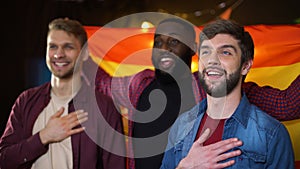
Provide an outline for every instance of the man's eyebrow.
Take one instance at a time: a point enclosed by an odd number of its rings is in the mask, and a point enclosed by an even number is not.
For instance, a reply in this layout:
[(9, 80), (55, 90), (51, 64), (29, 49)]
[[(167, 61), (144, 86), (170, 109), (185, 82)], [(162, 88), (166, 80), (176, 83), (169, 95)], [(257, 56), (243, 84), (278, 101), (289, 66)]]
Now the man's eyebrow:
[[(219, 48), (219, 49), (230, 48), (232, 48), (236, 53), (237, 51), (237, 50), (235, 46), (231, 45), (224, 45), (220, 47)], [(210, 49), (213, 48), (207, 45), (203, 45), (199, 47), (201, 48), (199, 49)]]
[(237, 51), (237, 50), (235, 46), (231, 45), (224, 45), (220, 47), (221, 49), (226, 48), (232, 48), (236, 53)]
[(200, 49), (207, 49), (212, 48), (206, 45), (202, 45), (201, 47), (200, 45)]
[[(75, 44), (71, 42), (65, 42), (67, 43), (64, 43), (61, 45), (65, 47), (66, 46), (75, 46)], [(48, 45), (54, 46), (52, 45), (59, 46), (57, 43), (53, 42), (49, 42)]]

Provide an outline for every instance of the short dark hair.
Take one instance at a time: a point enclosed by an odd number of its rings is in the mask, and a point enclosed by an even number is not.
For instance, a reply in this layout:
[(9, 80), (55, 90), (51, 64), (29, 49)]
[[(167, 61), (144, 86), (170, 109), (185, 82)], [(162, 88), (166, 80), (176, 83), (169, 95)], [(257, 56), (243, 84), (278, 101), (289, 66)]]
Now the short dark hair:
[(193, 52), (194, 53), (196, 53), (195, 49), (196, 39), (196, 35), (195, 26), (189, 22), (179, 17), (170, 17), (172, 18), (167, 18), (159, 22), (159, 23), (156, 28), (155, 33), (155, 37), (159, 35), (164, 35), (172, 37), (175, 36), (179, 41), (183, 43), (190, 48)]
[(245, 31), (243, 26), (232, 20), (218, 19), (205, 25), (199, 36), (199, 42), (200, 47), (204, 40), (208, 40), (213, 38), (214, 37), (218, 34), (228, 34), (234, 37), (239, 43), (238, 42), (240, 49), (241, 47), (242, 55), (241, 64), (245, 63), (246, 61), (253, 60), (254, 58), (254, 43), (252, 38), (249, 32)]
[(184, 26), (188, 31), (191, 35), (192, 38), (193, 36), (193, 39), (191, 40), (195, 41), (196, 34), (195, 32), (194, 25), (187, 21), (183, 19), (179, 18), (168, 18), (166, 19), (165, 19), (160, 22), (159, 21), (159, 25), (167, 22), (174, 22), (179, 23), (179, 24)]
[(87, 34), (84, 28), (80, 22), (76, 20), (74, 20), (67, 18), (58, 18), (51, 21), (48, 26), (48, 35), (51, 30), (62, 30), (68, 33), (73, 35), (80, 41), (81, 45), (81, 47), (83, 47), (87, 41)]

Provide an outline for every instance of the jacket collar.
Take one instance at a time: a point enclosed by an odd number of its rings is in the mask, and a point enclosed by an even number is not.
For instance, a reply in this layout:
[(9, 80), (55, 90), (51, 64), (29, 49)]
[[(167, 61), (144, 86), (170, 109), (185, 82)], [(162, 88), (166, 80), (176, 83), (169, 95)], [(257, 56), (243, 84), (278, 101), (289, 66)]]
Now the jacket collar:
[[(237, 121), (240, 124), (245, 128), (247, 127), (248, 120), (250, 116), (251, 109), (251, 105), (248, 99), (245, 94), (244, 92), (242, 95), (242, 98), (237, 108), (230, 118), (226, 121), (230, 122), (233, 120)], [(199, 103), (199, 111), (197, 115), (197, 117), (198, 117), (206, 112), (207, 106), (207, 98), (204, 99), (204, 100)], [(190, 117), (193, 118), (197, 118), (195, 117)]]

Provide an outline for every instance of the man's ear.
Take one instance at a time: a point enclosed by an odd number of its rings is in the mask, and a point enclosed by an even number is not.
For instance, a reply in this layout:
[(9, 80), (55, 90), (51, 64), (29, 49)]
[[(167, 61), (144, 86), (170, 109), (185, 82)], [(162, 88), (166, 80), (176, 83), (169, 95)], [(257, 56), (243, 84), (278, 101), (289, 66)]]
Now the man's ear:
[(253, 64), (253, 60), (248, 60), (250, 61), (247, 61), (243, 64), (242, 71), (241, 70), (242, 75), (246, 75), (250, 70)]

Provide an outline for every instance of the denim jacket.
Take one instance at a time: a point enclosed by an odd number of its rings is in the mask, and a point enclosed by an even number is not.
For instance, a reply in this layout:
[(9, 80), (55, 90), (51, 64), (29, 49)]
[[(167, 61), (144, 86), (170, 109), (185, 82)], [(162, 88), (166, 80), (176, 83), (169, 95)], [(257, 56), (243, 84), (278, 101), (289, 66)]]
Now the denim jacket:
[[(244, 144), (229, 151), (233, 151), (237, 149), (241, 149), (242, 155), (228, 159), (227, 161), (234, 159), (235, 160), (235, 164), (229, 167), (231, 169), (262, 169), (266, 168), (273, 169), (294, 169), (294, 154), (289, 134), (284, 125), (274, 118), (268, 115), (254, 105), (250, 104), (245, 94), (244, 93), (242, 99), (238, 107), (230, 118), (226, 120), (223, 133), (222, 140), (230, 138), (236, 137), (242, 141)], [(190, 110), (181, 115), (176, 121), (172, 127), (168, 139), (168, 143), (162, 164), (161, 169), (174, 169), (184, 157), (186, 157), (195, 139), (199, 125), (207, 107), (207, 100), (205, 99)]]

